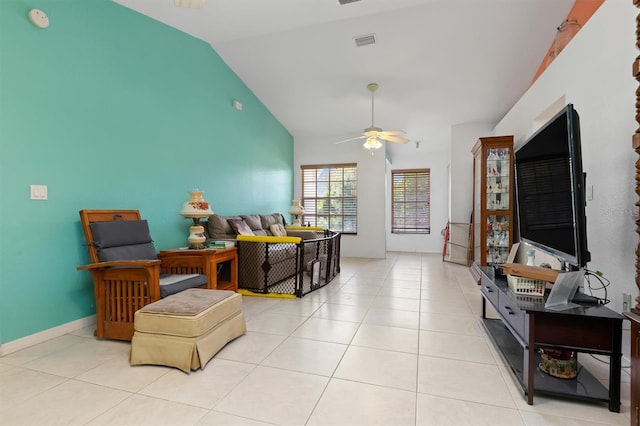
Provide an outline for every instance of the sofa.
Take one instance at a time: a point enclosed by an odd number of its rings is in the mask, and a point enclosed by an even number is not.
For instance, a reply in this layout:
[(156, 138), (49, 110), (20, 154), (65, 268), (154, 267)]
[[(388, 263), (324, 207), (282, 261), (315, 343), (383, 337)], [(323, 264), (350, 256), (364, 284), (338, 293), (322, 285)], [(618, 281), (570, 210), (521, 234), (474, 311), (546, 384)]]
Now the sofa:
[[(207, 242), (234, 241), (238, 251), (238, 288), (260, 293), (269, 293), (273, 292), (293, 294), (299, 297), (329, 282), (339, 271), (339, 244), (340, 234), (319, 228), (286, 226), (283, 216), (279, 213), (229, 216), (213, 215), (208, 218), (205, 228)], [(314, 264), (317, 269), (316, 280), (312, 275)]]
[[(207, 242), (216, 241), (235, 241), (239, 231), (232, 226), (232, 222), (237, 221), (244, 221), (255, 236), (283, 236), (274, 234), (272, 230), (273, 225), (280, 225), (284, 227), (286, 224), (281, 213), (273, 213), (271, 214), (257, 214), (230, 216), (225, 216), (214, 214), (208, 218), (205, 231), (207, 238)], [(297, 227), (299, 228), (288, 227), (286, 236), (299, 237), (302, 239), (311, 239), (316, 238), (318, 228), (313, 228)]]

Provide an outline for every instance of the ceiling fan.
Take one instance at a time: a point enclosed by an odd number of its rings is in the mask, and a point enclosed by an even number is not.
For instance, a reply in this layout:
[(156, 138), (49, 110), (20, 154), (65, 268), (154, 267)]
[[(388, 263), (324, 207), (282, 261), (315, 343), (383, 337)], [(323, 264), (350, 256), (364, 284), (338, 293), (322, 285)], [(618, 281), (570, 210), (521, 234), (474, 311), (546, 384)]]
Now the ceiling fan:
[(336, 142), (338, 144), (359, 139), (366, 139), (363, 145), (366, 148), (370, 150), (379, 149), (382, 145), (382, 140), (392, 142), (404, 144), (409, 143), (408, 139), (398, 136), (406, 133), (402, 130), (390, 130), (386, 131), (378, 127), (374, 127), (374, 93), (380, 86), (376, 83), (371, 83), (366, 86), (371, 93), (372, 113), (371, 126), (365, 129), (360, 136)]

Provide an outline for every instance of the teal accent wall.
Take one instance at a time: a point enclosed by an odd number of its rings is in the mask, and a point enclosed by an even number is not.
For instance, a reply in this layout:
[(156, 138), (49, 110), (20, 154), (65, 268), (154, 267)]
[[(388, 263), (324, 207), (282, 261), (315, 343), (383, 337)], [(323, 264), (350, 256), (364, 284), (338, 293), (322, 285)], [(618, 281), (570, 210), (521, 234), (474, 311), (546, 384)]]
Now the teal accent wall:
[[(88, 262), (78, 215), (79, 209), (114, 208), (138, 209), (149, 222), (157, 249), (186, 245), (189, 222), (178, 214), (191, 189), (200, 188), (216, 213), (227, 214), (286, 212), (293, 196), (293, 138), (208, 44), (108, 0), (1, 0), (0, 11), (0, 343), (12, 341), (95, 313), (93, 287), (89, 272), (78, 272), (75, 267)], [(27, 19), (30, 8), (40, 8), (50, 17), (49, 29), (37, 28)], [(30, 184), (48, 185), (48, 201), (30, 200)], [(243, 112), (232, 108), (233, 98), (243, 102)]]

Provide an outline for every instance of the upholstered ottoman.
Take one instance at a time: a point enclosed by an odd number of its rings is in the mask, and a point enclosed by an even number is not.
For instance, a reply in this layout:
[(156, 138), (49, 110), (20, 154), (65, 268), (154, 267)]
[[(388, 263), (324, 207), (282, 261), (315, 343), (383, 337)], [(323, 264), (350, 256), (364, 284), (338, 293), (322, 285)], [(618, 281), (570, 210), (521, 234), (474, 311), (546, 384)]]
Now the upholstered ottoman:
[(230, 341), (245, 333), (246, 327), (242, 311), (242, 296), (234, 291), (201, 289), (188, 289), (145, 306), (136, 312), (134, 318), (134, 333), (131, 343), (130, 365), (151, 364), (175, 367), (189, 373), (191, 369), (203, 368), (216, 353)]

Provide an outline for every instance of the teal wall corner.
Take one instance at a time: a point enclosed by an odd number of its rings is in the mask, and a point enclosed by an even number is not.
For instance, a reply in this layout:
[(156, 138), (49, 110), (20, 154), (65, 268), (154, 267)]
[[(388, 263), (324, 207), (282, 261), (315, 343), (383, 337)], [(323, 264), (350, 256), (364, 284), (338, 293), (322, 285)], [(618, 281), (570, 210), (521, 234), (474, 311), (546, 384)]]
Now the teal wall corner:
[[(286, 212), (293, 195), (293, 138), (288, 132), (208, 44), (108, 0), (32, 0), (2, 0), (0, 8), (0, 212), (0, 344), (91, 315), (95, 312), (92, 282), (89, 273), (75, 271), (77, 266), (88, 262), (78, 215), (79, 209), (138, 209), (149, 222), (157, 249), (186, 245), (189, 223), (178, 214), (191, 189), (200, 188), (216, 213), (226, 214)], [(27, 14), (32, 7), (44, 10), (52, 23), (44, 30), (30, 24)], [(30, 200), (30, 184), (48, 185), (48, 201)], [(244, 107), (241, 112), (232, 108), (232, 99), (240, 99)]]

